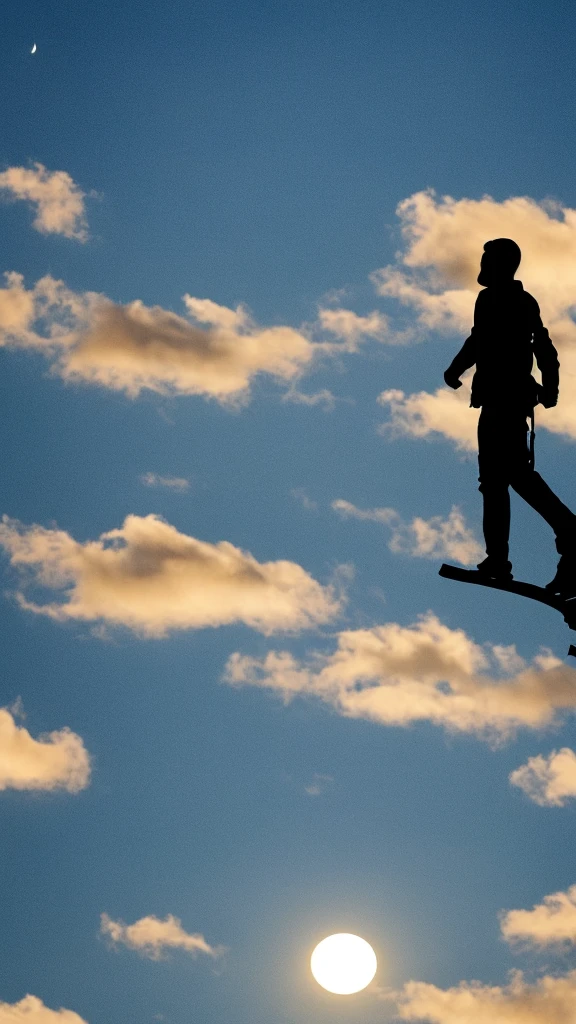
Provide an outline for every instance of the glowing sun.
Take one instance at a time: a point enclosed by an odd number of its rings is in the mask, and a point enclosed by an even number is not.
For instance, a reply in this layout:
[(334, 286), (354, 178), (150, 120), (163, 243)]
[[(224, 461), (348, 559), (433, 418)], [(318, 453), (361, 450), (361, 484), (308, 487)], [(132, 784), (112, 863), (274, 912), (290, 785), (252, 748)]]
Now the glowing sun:
[(316, 981), (324, 988), (332, 993), (344, 995), (351, 994), (361, 991), (372, 981), (377, 969), (377, 960), (374, 951), (367, 941), (356, 935), (345, 933), (338, 933), (330, 936), (321, 941), (314, 950), (311, 957), (311, 971)]

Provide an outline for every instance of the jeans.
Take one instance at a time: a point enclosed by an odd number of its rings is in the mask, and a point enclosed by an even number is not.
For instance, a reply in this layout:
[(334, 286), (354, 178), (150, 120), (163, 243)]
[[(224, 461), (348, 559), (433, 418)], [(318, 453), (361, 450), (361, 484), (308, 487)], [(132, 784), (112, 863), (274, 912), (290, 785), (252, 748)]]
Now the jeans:
[(480, 491), (483, 496), (483, 526), (487, 555), (496, 560), (507, 560), (510, 526), (510, 485), (551, 526), (557, 536), (557, 549), (561, 553), (565, 536), (574, 533), (576, 520), (570, 509), (562, 503), (539, 474), (531, 466), (527, 439), (528, 429), (526, 413), (522, 410), (484, 407), (481, 412), (478, 425), (478, 452)]

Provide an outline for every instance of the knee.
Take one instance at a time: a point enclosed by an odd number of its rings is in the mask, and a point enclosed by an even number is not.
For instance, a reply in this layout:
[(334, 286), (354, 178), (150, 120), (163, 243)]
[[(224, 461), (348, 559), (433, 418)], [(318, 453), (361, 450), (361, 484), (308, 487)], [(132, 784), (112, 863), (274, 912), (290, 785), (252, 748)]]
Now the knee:
[(505, 495), (508, 491), (509, 484), (508, 479), (494, 475), (483, 475), (479, 477), (479, 492), (485, 496), (498, 496)]
[(543, 479), (535, 470), (528, 466), (526, 466), (512, 475), (510, 483), (514, 490), (519, 492), (524, 490), (533, 488), (543, 483)]

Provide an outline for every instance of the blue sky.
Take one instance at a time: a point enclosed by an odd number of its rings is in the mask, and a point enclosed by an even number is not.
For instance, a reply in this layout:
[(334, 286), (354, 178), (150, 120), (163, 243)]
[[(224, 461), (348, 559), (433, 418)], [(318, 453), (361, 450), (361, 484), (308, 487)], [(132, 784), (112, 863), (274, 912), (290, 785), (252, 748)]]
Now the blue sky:
[[(576, 693), (576, 674), (565, 655), (572, 636), (558, 614), (514, 597), (459, 586), (437, 577), (439, 564), (459, 550), (469, 565), (481, 533), (471, 410), (437, 396), (444, 369), (466, 335), (482, 241), (499, 233), (517, 237), (525, 256), (519, 275), (539, 300), (561, 359), (561, 405), (538, 419), (537, 466), (573, 509), (576, 381), (574, 136), (573, 11), (569, 5), (520, 4), (226, 3), (20, 4), (6, 12), (0, 47), (3, 105), (0, 169), (3, 271), (24, 275), (0, 294), (2, 547), (0, 612), (3, 722), (61, 750), (71, 729), (81, 779), (46, 762), (33, 779), (20, 747), (0, 731), (1, 906), (0, 1024), (28, 993), (39, 999), (29, 1024), (105, 1024), (352, 1024), (409, 1020), (457, 1024), (457, 985), (482, 984), (469, 1024), (485, 1024), (482, 996), (500, 985), (489, 1019), (509, 1024), (515, 1003), (508, 972), (522, 969), (530, 1024), (541, 1024), (538, 985), (562, 985), (573, 1001), (575, 929), (543, 939), (532, 918), (506, 942), (501, 912), (532, 908), (573, 886), (574, 785), (554, 804), (547, 761), (548, 793), (508, 781), (529, 759), (576, 748), (572, 698), (556, 699), (558, 685)], [(375, 983), (356, 997), (329, 996), (309, 977), (308, 958), (317, 940), (342, 930), (370, 940), (380, 960)], [(408, 709), (403, 725), (383, 706), (368, 715), (355, 688), (327, 691), (322, 680), (345, 634), (382, 643), (379, 693), (397, 684)], [(544, 584), (555, 572), (554, 539), (531, 511), (513, 498), (512, 556), (517, 577)], [(216, 953), (133, 945), (100, 934), (102, 913), (123, 924), (172, 915)], [(81, 218), (49, 230), (37, 201), (6, 177), (10, 168), (35, 174), (51, 211), (53, 172), (66, 172), (67, 203), (80, 195)], [(472, 710), (422, 712), (422, 695), (436, 658), (435, 694), (464, 685)], [(13, 312), (14, 290), (41, 306), (45, 278), (63, 282), (46, 317)], [(303, 695), (289, 698), (287, 678), (271, 669), (270, 652), (287, 652)], [(231, 686), (225, 668), (236, 653), (241, 679)], [(486, 685), (496, 710), (490, 722), (481, 716)], [(572, 1023), (559, 993), (556, 1024)], [(510, 684), (512, 711), (503, 712), (499, 693)], [(275, 344), (288, 363), (269, 372)], [(413, 626), (430, 612), (442, 626)], [(447, 992), (444, 1011), (432, 1006), (437, 992)], [(224, 391), (236, 373), (243, 387)]]

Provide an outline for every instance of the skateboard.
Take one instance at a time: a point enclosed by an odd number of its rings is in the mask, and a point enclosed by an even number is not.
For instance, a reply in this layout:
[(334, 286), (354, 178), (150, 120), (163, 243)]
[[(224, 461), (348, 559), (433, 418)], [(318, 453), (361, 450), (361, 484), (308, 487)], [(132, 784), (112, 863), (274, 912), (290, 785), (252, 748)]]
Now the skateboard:
[[(519, 595), (549, 606), (560, 612), (570, 629), (576, 630), (576, 598), (564, 599), (539, 586), (525, 582), (512, 579), (508, 580), (493, 579), (476, 570), (469, 570), (443, 563), (439, 571), (439, 575), (444, 578), (466, 583), (470, 583)], [(571, 644), (569, 649), (568, 654), (576, 657), (576, 646)]]

